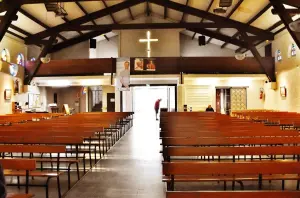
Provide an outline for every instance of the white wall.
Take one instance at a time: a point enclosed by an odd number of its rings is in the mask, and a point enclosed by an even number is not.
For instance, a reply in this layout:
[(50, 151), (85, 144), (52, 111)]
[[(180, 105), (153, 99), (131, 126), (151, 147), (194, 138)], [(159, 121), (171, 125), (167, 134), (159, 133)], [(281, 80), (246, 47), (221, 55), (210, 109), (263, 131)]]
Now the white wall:
[[(151, 42), (151, 57), (180, 57), (180, 43), (179, 36), (181, 29), (166, 29), (164, 30), (151, 30), (151, 38), (158, 39), (158, 42)], [(146, 39), (147, 30), (123, 30), (119, 32), (120, 40), (120, 57), (147, 57), (147, 43), (139, 43), (139, 39)]]
[(119, 40), (119, 36), (115, 36), (110, 38), (109, 37), (109, 41), (105, 40), (98, 41), (96, 49), (91, 49), (90, 52), (90, 57), (93, 58), (115, 58), (119, 57), (118, 50)]
[(260, 88), (264, 88), (265, 80), (249, 76), (241, 77), (228, 77), (224, 78), (220, 77), (187, 77), (187, 75), (184, 79), (184, 85), (181, 85), (178, 89), (178, 108), (181, 112), (183, 109), (182, 105), (187, 104), (189, 108), (189, 104), (187, 102), (192, 100), (187, 96), (187, 94), (191, 95), (193, 90), (194, 91), (199, 101), (198, 105), (196, 100), (192, 103), (197, 105), (192, 110), (197, 110), (204, 111), (207, 105), (211, 104), (216, 109), (216, 87), (247, 87), (247, 109), (264, 109), (264, 100), (259, 99)]
[[(15, 99), (13, 91), (14, 89), (14, 82), (13, 84), (14, 77), (12, 77), (9, 73), (9, 65), (6, 63), (2, 63), (0, 60), (0, 115), (3, 114), (11, 114), (12, 112), (12, 102), (15, 102)], [(4, 37), (0, 43), (0, 52), (5, 48), (9, 50), (10, 56), (10, 62), (15, 63), (16, 63), (17, 54), (22, 53), (26, 59), (27, 55), (27, 49), (23, 42), (20, 41), (7, 36), (4, 36)], [(23, 84), (24, 74), (24, 68), (20, 66), (19, 65), (19, 69), (17, 77), (21, 83), (22, 84)], [(12, 95), (11, 100), (5, 101), (4, 98), (4, 93), (5, 89), (9, 89), (12, 90)]]
[[(277, 90), (270, 90), (266, 84), (265, 88), (266, 92), (266, 96), (265, 109), (272, 109), (284, 111), (300, 112), (300, 68), (297, 67), (300, 65), (300, 51), (297, 47), (297, 56), (288, 58), (288, 52), (289, 46), (293, 43), (295, 43), (289, 33), (286, 30), (281, 33), (277, 35), (272, 43), (272, 50), (275, 55), (275, 51), (279, 49), (281, 52), (283, 60), (276, 63)], [(287, 97), (281, 97), (280, 92), (280, 87), (286, 87), (287, 91)]]
[(61, 50), (53, 53), (51, 54), (51, 58), (54, 60), (74, 59), (89, 59), (89, 41), (86, 41)]
[(189, 36), (182, 34), (180, 34), (180, 56), (185, 57), (215, 57), (232, 57), (235, 55), (235, 51), (227, 48), (221, 49), (219, 45), (216, 45), (211, 43), (207, 45), (203, 46), (199, 46), (198, 44), (198, 40), (197, 39), (191, 40), (193, 39)]

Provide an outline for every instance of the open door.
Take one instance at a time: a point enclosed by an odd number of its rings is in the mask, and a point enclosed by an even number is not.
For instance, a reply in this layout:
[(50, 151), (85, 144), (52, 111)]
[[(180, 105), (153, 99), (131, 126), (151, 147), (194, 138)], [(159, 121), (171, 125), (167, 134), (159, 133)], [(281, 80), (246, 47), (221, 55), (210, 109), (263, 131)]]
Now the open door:
[(115, 93), (107, 93), (107, 112), (115, 112)]

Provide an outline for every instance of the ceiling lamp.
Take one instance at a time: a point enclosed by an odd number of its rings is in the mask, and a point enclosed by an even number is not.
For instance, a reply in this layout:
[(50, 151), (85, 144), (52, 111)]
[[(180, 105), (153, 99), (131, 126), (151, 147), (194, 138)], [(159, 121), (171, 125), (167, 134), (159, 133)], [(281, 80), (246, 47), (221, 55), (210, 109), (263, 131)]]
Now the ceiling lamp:
[(226, 10), (225, 9), (220, 7), (221, 8), (217, 8), (213, 10), (214, 13), (219, 14), (225, 14), (226, 12)]
[(239, 60), (244, 60), (246, 58), (246, 54), (244, 53), (236, 53), (235, 56), (236, 59)]
[(296, 32), (300, 32), (300, 19), (297, 19), (297, 20), (290, 23), (289, 26), (292, 31)]
[(51, 58), (50, 60), (50, 57), (41, 57), (40, 59), (42, 63), (46, 64), (50, 62)]

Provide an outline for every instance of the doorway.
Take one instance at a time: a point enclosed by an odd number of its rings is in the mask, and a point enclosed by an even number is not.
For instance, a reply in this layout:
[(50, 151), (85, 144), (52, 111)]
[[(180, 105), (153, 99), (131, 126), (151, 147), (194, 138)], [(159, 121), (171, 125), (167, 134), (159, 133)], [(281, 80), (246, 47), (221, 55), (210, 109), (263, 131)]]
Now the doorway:
[(177, 86), (175, 85), (169, 85), (171, 86), (165, 85), (147, 85), (149, 86), (144, 85), (142, 86), (134, 86), (133, 89), (133, 111), (134, 111), (136, 115), (143, 116), (148, 116), (148, 115), (152, 116), (155, 114), (154, 109), (154, 105), (157, 99), (162, 99), (161, 103), (160, 104), (160, 109), (165, 109), (170, 112), (174, 112), (177, 111)]
[(107, 93), (107, 112), (115, 112), (115, 93)]
[(245, 87), (240, 87), (231, 88), (233, 87), (227, 88), (216, 88), (216, 112), (219, 113), (223, 114), (230, 115), (232, 111), (241, 110), (246, 110), (247, 108), (247, 88)]

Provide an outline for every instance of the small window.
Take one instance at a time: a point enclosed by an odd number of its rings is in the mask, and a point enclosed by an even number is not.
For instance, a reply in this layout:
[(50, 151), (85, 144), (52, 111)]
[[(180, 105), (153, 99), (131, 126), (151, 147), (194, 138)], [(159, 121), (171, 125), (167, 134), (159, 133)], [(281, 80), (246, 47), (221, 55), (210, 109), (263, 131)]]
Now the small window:
[(17, 64), (23, 66), (24, 66), (24, 58), (23, 54), (19, 53), (17, 56)]
[(3, 49), (1, 53), (1, 60), (6, 62), (10, 62), (10, 58), (9, 51), (7, 49)]

